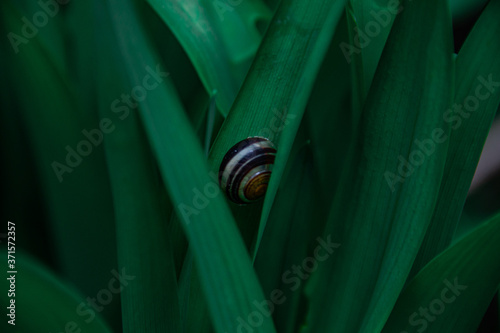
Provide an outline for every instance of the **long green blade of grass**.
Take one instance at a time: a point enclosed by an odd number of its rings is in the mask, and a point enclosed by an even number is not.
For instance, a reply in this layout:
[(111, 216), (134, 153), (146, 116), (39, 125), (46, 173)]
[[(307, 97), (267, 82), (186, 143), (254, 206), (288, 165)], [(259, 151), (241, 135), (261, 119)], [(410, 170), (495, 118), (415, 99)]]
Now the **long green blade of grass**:
[(383, 331), (385, 333), (415, 332), (444, 333), (464, 333), (475, 332), (500, 283), (500, 214), (482, 225), (432, 260), (408, 285), (399, 298)]
[[(303, 320), (304, 314), (302, 310), (303, 306), (302, 290), (305, 284), (296, 284), (282, 278), (283, 274), (288, 274), (292, 267), (308, 256), (309, 238), (314, 235), (313, 231), (315, 226), (312, 222), (306, 225), (305, 220), (320, 220), (321, 210), (317, 210), (315, 215), (311, 217), (311, 212), (316, 202), (321, 202), (320, 194), (317, 190), (318, 182), (317, 176), (314, 172), (309, 143), (304, 143), (301, 139), (302, 145), (293, 156), (283, 178), (284, 181), (278, 192), (254, 265), (266, 295), (270, 298), (278, 290), (283, 294), (282, 298), (285, 302), (275, 305), (273, 314), (278, 332), (294, 332)], [(300, 140), (301, 135), (296, 139)]]
[(209, 159), (212, 172), (217, 173), (223, 157), (231, 146), (248, 137), (255, 136), (268, 137), (278, 148), (278, 154), (264, 204), (262, 219), (259, 204), (243, 208), (232, 205), (236, 217), (243, 216), (244, 220), (251, 221), (250, 227), (254, 228), (259, 224), (259, 234), (253, 254), (257, 250), (274, 197), (298, 128), (318, 70), (325, 54), (343, 8), (344, 1), (320, 0), (309, 2), (303, 2), (286, 0), (281, 3), (270, 25), (242, 88), (212, 147)]
[[(318, 244), (316, 238), (320, 236), (331, 201), (339, 179), (335, 176), (340, 174), (345, 158), (339, 159), (349, 148), (347, 137), (351, 134), (351, 127), (345, 125), (350, 123), (350, 113), (345, 111), (350, 109), (349, 88), (349, 67), (338, 45), (343, 40), (347, 40), (347, 26), (344, 14), (338, 24), (329, 48), (317, 77), (300, 127), (297, 133), (287, 166), (277, 192), (255, 261), (254, 265), (266, 295), (270, 295), (274, 289), (283, 291), (286, 302), (276, 306), (274, 316), (277, 329), (284, 332), (293, 332), (303, 323), (307, 302), (302, 293), (305, 282), (296, 287), (295, 281), (284, 281), (282, 276), (309, 256)], [(334, 142), (336, 154), (330, 154)]]
[[(425, 158), (425, 165), (413, 169), (411, 174), (398, 172), (402, 159), (414, 160), (418, 145), (415, 141), (427, 138), (434, 129), (442, 128), (442, 134), (448, 133), (448, 127), (442, 124), (441, 112), (447, 108), (451, 100), (452, 52), (451, 22), (446, 1), (406, 1), (402, 3), (403, 9), (395, 21), (385, 47), (363, 111), (362, 124), (354, 151), (360, 152), (346, 169), (323, 237), (341, 245), (327, 266), (320, 266), (306, 290), (311, 300), (306, 332), (324, 331), (367, 332), (377, 332), (381, 330), (403, 286), (424, 235), (435, 205), (444, 167), (447, 145), (436, 146), (436, 154)], [(409, 74), (408, 68), (414, 69)]]
[(361, 0), (350, 0), (350, 8), (353, 16), (349, 15), (350, 29), (351, 38), (349, 48), (346, 44), (342, 49), (347, 60), (351, 61), (359, 57), (359, 62), (355, 66), (360, 66), (361, 80), (361, 98), (366, 98), (378, 65), (379, 60), (395, 18), (401, 8), (398, 1), (376, 0), (365, 1)]
[(399, 10), (399, 1), (375, 0), (366, 1), (364, 0), (350, 0), (346, 8), (349, 30), (349, 38), (346, 43), (345, 39), (339, 44), (346, 61), (351, 64), (353, 87), (352, 89), (354, 126), (355, 128), (362, 111), (363, 105), (372, 82), (383, 49), (387, 39), (394, 20)]
[(147, 0), (174, 33), (186, 51), (194, 65), (207, 91), (211, 94), (216, 91), (217, 104), (223, 114), (227, 115), (241, 86), (261, 39), (257, 26), (258, 22), (265, 25), (270, 19), (271, 13), (267, 6), (260, 1), (239, 1), (236, 5), (232, 2), (205, 0)]
[[(100, 32), (96, 37), (95, 48), (102, 50), (97, 65), (101, 73), (107, 73), (106, 77), (100, 78), (97, 89), (101, 119), (112, 119), (116, 130), (106, 136), (105, 147), (114, 200), (119, 266), (125, 268), (126, 273), (135, 277), (121, 293), (123, 332), (148, 332), (152, 331), (171, 332), (182, 332), (182, 325), (180, 315), (176, 271), (173, 258), (171, 236), (167, 231), (168, 216), (173, 210), (166, 194), (140, 120), (136, 111), (131, 109), (119, 117), (111, 106), (114, 99), (133, 89), (123, 70), (125, 64), (121, 61), (119, 49), (106, 3), (95, 1), (93, 6), (98, 14), (94, 30)], [(114, 41), (114, 47), (110, 47), (110, 41)]]
[[(259, 242), (264, 232), (269, 214), (283, 173), (305, 109), (317, 75), (328, 49), (336, 28), (341, 17), (345, 2), (341, 0), (318, 2), (317, 5), (311, 2), (305, 3), (294, 2), (290, 3), (283, 2), (274, 20), (278, 22), (274, 27), (269, 28), (270, 32), (266, 37), (269, 44), (274, 40), (270, 37), (279, 38), (282, 33), (279, 24), (279, 20), (286, 21), (288, 16), (287, 11), (294, 13), (304, 13), (302, 27), (309, 33), (299, 40), (291, 35), (287, 36), (288, 42), (293, 41), (291, 50), (293, 55), (287, 62), (292, 68), (285, 66), (282, 72), (268, 82), (276, 80), (287, 82), (284, 91), (277, 90), (277, 94), (269, 104), (286, 109), (289, 124), (285, 124), (279, 140), (279, 147), (273, 172), (265, 199), (254, 254), (258, 251)], [(299, 77), (294, 77), (292, 81), (286, 81), (287, 70), (292, 74), (295, 70), (299, 73)], [(267, 46), (264, 40), (263, 52), (277, 52), (276, 47)], [(266, 89), (267, 82), (261, 87)], [(257, 62), (254, 68), (260, 68)], [(293, 58), (302, 57), (299, 61)], [(274, 66), (268, 62), (268, 66)], [(287, 86), (293, 81), (293, 85)], [(270, 94), (266, 98), (274, 96)], [(260, 103), (266, 101), (261, 99)], [(281, 100), (280, 104), (276, 103)]]
[[(34, 152), (34, 167), (40, 180), (42, 191), (41, 199), (45, 207), (49, 225), (50, 245), (54, 247), (55, 260), (59, 273), (69, 278), (84, 293), (90, 295), (101, 289), (109, 280), (109, 270), (116, 266), (116, 248), (110, 192), (102, 147), (92, 146), (92, 153), (86, 157), (78, 156), (77, 145), (86, 138), (81, 131), (94, 129), (98, 121), (96, 110), (85, 110), (78, 102), (77, 91), (70, 79), (70, 73), (65, 66), (63, 45), (58, 34), (62, 16), (55, 16), (53, 26), (47, 24), (47, 30), (41, 29), (36, 37), (29, 40), (29, 43), (20, 45), (18, 54), (9, 44), (8, 54), (4, 55), (9, 61), (9, 79), (13, 88), (10, 93), (15, 96), (21, 105), (19, 116), (28, 135), (27, 139)], [(20, 17), (30, 16), (31, 12), (24, 12), (20, 3), (9, 1), (2, 1), (0, 14), (7, 31), (19, 33), (24, 23)], [(108, 311), (104, 315), (112, 313), (111, 308), (115, 307), (116, 303), (109, 304)], [(94, 272), (90, 275), (86, 265), (93, 265)], [(39, 6), (34, 6), (33, 10), (40, 10)], [(55, 162), (59, 163), (58, 168), (53, 167)], [(89, 244), (101, 244), (101, 246), (89, 246)], [(1, 42), (8, 42), (7, 38)]]
[[(238, 320), (246, 320), (253, 310), (253, 300), (263, 299), (263, 294), (251, 265), (250, 260), (229, 210), (222, 197), (213, 195), (218, 189), (217, 184), (209, 177), (206, 161), (200, 145), (169, 80), (165, 78), (165, 83), (148, 93), (148, 97), (139, 106), (140, 115), (153, 151), (158, 161), (160, 171), (177, 214), (182, 217), (183, 227), (190, 242), (201, 279), (201, 284), (206, 297), (213, 324), (217, 332), (235, 332), (239, 324)], [(125, 70), (132, 85), (141, 83), (144, 75), (142, 68), (149, 66), (155, 69), (158, 61), (142, 31), (134, 11), (133, 1), (108, 1), (109, 9), (114, 13), (113, 23), (126, 66)], [(271, 318), (264, 317), (260, 326), (255, 328), (255, 332), (275, 332)], [(197, 191), (209, 191), (211, 199), (206, 205), (197, 204)]]
[(452, 128), (449, 140), (450, 142), (445, 171), (440, 191), (440, 196), (447, 199), (438, 203), (424, 241), (415, 262), (410, 277), (416, 275), (420, 269), (436, 255), (450, 245), (464, 205), (467, 195), (487, 134), (500, 103), (500, 63), (497, 58), (500, 51), (500, 42), (497, 38), (500, 34), (500, 1), (492, 0), (485, 9), (461, 49), (456, 60), (456, 70), (454, 107), (442, 111), (443, 119), (451, 124)]
[[(3, 291), (0, 297), (0, 304), (4, 312), (0, 325), (1, 332), (18, 332), (22, 333), (37, 332), (79, 331), (93, 333), (112, 333), (111, 328), (104, 322), (100, 313), (96, 311), (88, 302), (87, 298), (79, 294), (56, 277), (45, 267), (24, 253), (18, 251), (14, 254), (16, 261), (16, 273), (14, 280), (8, 280), (9, 276), (2, 278), (1, 286)], [(7, 307), (13, 307), (8, 300), (15, 300), (13, 313), (16, 318), (5, 315), (12, 312)], [(13, 297), (7, 297), (11, 282), (15, 285)], [(7, 251), (3, 248), (0, 252), (2, 258), (7, 258)], [(106, 273), (113, 279), (110, 268)], [(13, 325), (6, 322), (13, 319)]]
[[(324, 203), (319, 203), (314, 209), (326, 210), (323, 216), (328, 214), (330, 204), (337, 189), (342, 171), (349, 159), (346, 155), (350, 153), (350, 143), (354, 142), (357, 134), (349, 124), (353, 123), (351, 108), (351, 86), (350, 67), (338, 45), (348, 39), (347, 18), (345, 12), (338, 24), (333, 38), (330, 43), (330, 47), (326, 55), (311, 93), (303, 120), (308, 128), (307, 133), (311, 141), (310, 145), (315, 168), (314, 172), (318, 174), (320, 180), (317, 189)], [(316, 223), (324, 225), (325, 217)]]

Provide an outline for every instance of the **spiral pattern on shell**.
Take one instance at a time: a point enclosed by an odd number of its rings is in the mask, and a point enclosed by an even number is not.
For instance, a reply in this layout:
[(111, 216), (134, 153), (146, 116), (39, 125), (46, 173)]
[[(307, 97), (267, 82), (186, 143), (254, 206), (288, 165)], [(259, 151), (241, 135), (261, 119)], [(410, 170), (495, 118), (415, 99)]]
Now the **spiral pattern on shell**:
[(267, 139), (259, 137), (251, 137), (241, 141), (235, 145), (226, 153), (221, 164), (219, 172), (219, 180), (221, 187), (226, 193), (230, 200), (241, 205), (257, 201), (265, 195), (270, 177), (276, 154), (276, 149), (272, 142)]

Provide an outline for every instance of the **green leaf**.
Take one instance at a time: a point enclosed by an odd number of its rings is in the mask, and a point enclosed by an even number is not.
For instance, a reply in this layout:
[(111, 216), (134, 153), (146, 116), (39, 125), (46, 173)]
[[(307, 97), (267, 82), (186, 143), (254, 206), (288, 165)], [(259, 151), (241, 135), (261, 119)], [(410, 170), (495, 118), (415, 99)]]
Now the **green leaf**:
[(384, 328), (383, 333), (415, 332), (444, 333), (464, 333), (475, 332), (500, 283), (500, 215), (497, 215), (463, 238), (431, 261), (409, 284), (401, 294)]
[(466, 21), (469, 18), (474, 16), (478, 14), (488, 1), (489, 0), (450, 0), (450, 7), (453, 17), (453, 21), (462, 22)]
[[(12, 83), (10, 92), (19, 103), (19, 109), (9, 109), (4, 112), (17, 112), (26, 134), (26, 139), (33, 152), (33, 168), (36, 170), (41, 189), (40, 200), (43, 204), (49, 226), (49, 243), (56, 263), (61, 273), (65, 274), (81, 291), (87, 294), (93, 293), (108, 282), (108, 273), (111, 268), (116, 267), (116, 246), (113, 221), (112, 202), (102, 146), (92, 144), (86, 157), (77, 152), (79, 143), (87, 141), (82, 131), (95, 129), (98, 125), (97, 110), (84, 108), (85, 103), (79, 103), (78, 94), (68, 68), (64, 67), (64, 53), (61, 49), (59, 30), (51, 24), (60, 24), (63, 17), (56, 16), (56, 21), (48, 24), (45, 29), (39, 29), (39, 35), (30, 39), (28, 43), (19, 46), (19, 53), (15, 54), (12, 48), (8, 48), (9, 54), (3, 55), (8, 61), (8, 79)], [(17, 1), (2, 1), (0, 13), (3, 23), (8, 31), (20, 33), (24, 24), (20, 18), (24, 16), (33, 17), (32, 12), (24, 12)], [(117, 309), (118, 302), (109, 305), (109, 311), (104, 315), (113, 317), (112, 308)], [(87, 264), (93, 266), (94, 274), (88, 275)], [(37, 4), (33, 10), (41, 10)], [(115, 328), (114, 321), (109, 321)], [(54, 163), (59, 163), (56, 168)]]
[(500, 0), (492, 0), (485, 9), (462, 47), (456, 59), (455, 95), (453, 108), (440, 111), (445, 121), (451, 124), (451, 131), (444, 176), (441, 184), (440, 193), (441, 198), (436, 207), (424, 241), (414, 264), (410, 278), (417, 274), (420, 269), (435, 256), (450, 245), (464, 206), (467, 195), (482, 149), (500, 102), (500, 63), (497, 56), (500, 52), (500, 43), (498, 39), (500, 32)]
[(148, 0), (148, 2), (156, 11), (173, 32), (187, 53), (196, 69), (207, 91), (211, 94), (216, 93), (217, 104), (223, 114), (226, 115), (234, 101), (261, 40), (256, 24), (258, 22), (267, 22), (271, 16), (270, 10), (260, 0), (254, 1), (243, 1), (232, 3), (216, 0), (177, 0), (173, 1), (161, 0)]
[[(19, 251), (14, 254), (16, 274), (5, 273), (1, 285), (3, 291), (0, 297), (0, 304), (3, 311), (3, 317), (0, 323), (0, 329), (4, 332), (17, 332), (21, 333), (44, 332), (79, 331), (93, 333), (108, 333), (113, 332), (102, 319), (100, 314), (89, 305), (86, 299), (64, 283), (50, 271), (29, 256)], [(14, 326), (6, 322), (12, 318), (5, 316), (11, 310), (6, 310), (14, 299), (15, 312)], [(114, 278), (110, 270), (106, 271), (108, 278), (103, 290), (107, 288), (109, 280)], [(15, 284), (13, 297), (8, 297), (8, 291), (11, 287), (11, 281)], [(5, 248), (1, 250), (1, 257), (6, 259), (8, 254)], [(14, 280), (7, 280), (11, 275), (15, 275)], [(87, 296), (95, 299), (96, 294)]]
[(413, 168), (413, 172), (404, 178), (398, 178), (398, 169), (401, 159), (414, 160), (418, 147), (414, 140), (428, 137), (434, 129), (442, 128), (443, 133), (448, 133), (448, 127), (443, 123), (440, 112), (448, 107), (451, 100), (452, 56), (451, 22), (446, 1), (407, 1), (402, 3), (403, 9), (395, 21), (380, 60), (363, 112), (361, 127), (353, 151), (354, 158), (349, 162), (342, 177), (342, 182), (334, 200), (323, 238), (331, 237), (332, 242), (341, 244), (328, 265), (320, 265), (306, 289), (311, 302), (306, 332), (377, 332), (381, 330), (403, 286), (424, 235), (438, 197), (439, 184), (443, 173), (447, 146), (443, 145), (436, 148), (436, 154), (425, 158), (424, 164)]
[[(331, 199), (339, 180), (338, 175), (346, 159), (343, 154), (349, 147), (347, 138), (351, 133), (351, 127), (344, 124), (350, 123), (350, 113), (345, 111), (350, 108), (349, 88), (349, 67), (338, 45), (347, 35), (347, 26), (344, 14), (338, 24), (328, 50), (318, 74), (304, 116), (293, 145), (287, 165), (278, 189), (254, 264), (265, 293), (269, 297), (274, 289), (283, 290), (286, 302), (276, 306), (274, 314), (275, 322), (278, 331), (293, 332), (303, 323), (307, 301), (303, 296), (304, 281), (295, 291), (295, 282), (291, 283), (283, 281), (282, 275), (293, 266), (299, 264), (310, 255), (311, 243), (315, 243), (313, 249), (317, 246), (316, 238), (320, 236)], [(332, 155), (332, 143), (337, 144)]]
[[(247, 225), (248, 229), (255, 228), (261, 219), (256, 249), (260, 241), (268, 215), (297, 131), (316, 76), (343, 8), (344, 1), (318, 0), (309, 3), (287, 0), (281, 3), (271, 23), (242, 88), (214, 143), (209, 158), (211, 170), (217, 174), (223, 157), (230, 148), (238, 142), (248, 137), (259, 136), (269, 138), (279, 149), (266, 197), (262, 220), (259, 204), (244, 208), (232, 204), (237, 222), (250, 221)], [(243, 235), (251, 233), (243, 231)]]
[[(102, 32), (96, 37), (95, 48), (101, 50), (97, 67), (99, 71), (108, 73), (97, 84), (101, 119), (112, 120), (114, 130), (106, 136), (105, 146), (114, 202), (119, 265), (135, 278), (123, 291), (121, 299), (124, 332), (148, 332), (152, 330), (166, 332), (182, 332), (181, 326), (176, 271), (174, 263), (171, 236), (167, 231), (167, 218), (173, 209), (167, 197), (146, 137), (137, 113), (132, 109), (126, 109), (117, 114), (113, 112), (117, 109), (110, 107), (115, 99), (126, 93), (130, 93), (134, 87), (129, 84), (128, 78), (123, 71), (125, 65), (117, 52), (119, 47), (112, 29), (111, 16), (105, 3), (97, 1), (92, 5), (99, 14), (95, 29)], [(120, 110), (124, 109), (124, 104), (118, 104)], [(114, 47), (110, 47), (110, 41), (114, 41)], [(144, 76), (149, 73), (144, 69)]]
[[(338, 186), (343, 168), (350, 159), (347, 155), (350, 151), (353, 142), (357, 133), (354, 129), (359, 127), (359, 119), (354, 121), (352, 112), (347, 112), (351, 107), (351, 84), (350, 67), (347, 63), (341, 49), (337, 46), (348, 38), (347, 16), (344, 12), (338, 24), (329, 48), (319, 72), (309, 99), (303, 122), (307, 125), (309, 137), (311, 141), (310, 147), (314, 161), (315, 172), (319, 178), (318, 190), (324, 199), (323, 210), (327, 211), (320, 221), (324, 224), (329, 207)], [(349, 126), (357, 122), (356, 126)]]
[[(262, 55), (259, 50), (260, 62), (256, 61), (254, 65), (256, 77), (249, 74), (248, 84), (259, 77), (262, 81), (254, 84), (263, 96), (255, 105), (264, 110), (272, 106), (286, 114), (282, 128), (282, 134), (276, 133), (278, 149), (272, 175), (264, 202), (254, 254), (258, 251), (259, 243), (265, 229), (269, 214), (297, 132), (317, 75), (328, 49), (334, 33), (342, 14), (345, 2), (341, 0), (331, 1), (321, 1), (312, 2), (283, 1), (273, 20), (275, 24), (270, 27), (262, 46)], [(259, 72), (258, 69), (272, 68), (277, 65), (267, 59), (280, 52), (284, 55), (281, 66), (277, 71)], [(284, 33), (281, 26), (281, 22), (290, 23), (291, 20), (290, 32)], [(241, 106), (246, 102), (252, 104), (251, 98), (248, 94), (242, 95)], [(293, 21), (297, 17), (301, 17), (301, 24), (297, 26)], [(288, 48), (281, 47), (280, 43), (288, 43)], [(272, 123), (272, 119), (262, 125)], [(284, 50), (290, 51), (288, 55)]]
[(353, 95), (353, 111), (355, 120), (359, 120), (364, 103), (372, 82), (383, 49), (395, 18), (398, 12), (399, 1), (377, 0), (350, 0), (346, 9), (349, 27), (349, 45), (344, 41), (339, 45), (348, 63), (352, 63)]
[[(210, 178), (205, 158), (200, 145), (170, 81), (164, 77), (164, 82), (155, 89), (148, 92), (148, 97), (140, 103), (138, 111), (143, 122), (146, 134), (159, 166), (159, 170), (178, 216), (182, 218), (184, 230), (188, 238), (200, 276), (201, 284), (208, 304), (212, 322), (217, 332), (236, 331), (240, 317), (245, 319), (254, 311), (252, 301), (264, 296), (251, 265), (250, 260), (229, 210), (222, 197), (212, 195), (219, 190), (217, 184)], [(143, 79), (145, 67), (157, 68), (158, 60), (142, 31), (134, 11), (133, 2), (112, 0), (107, 3), (113, 15), (113, 24), (125, 65), (125, 69), (131, 86), (140, 85)], [(273, 322), (265, 317), (262, 321), (262, 325), (256, 328), (255, 332), (274, 332)], [(211, 199), (207, 204), (201, 205), (194, 202), (199, 196), (198, 191), (209, 191)]]
[[(304, 130), (300, 131), (297, 139), (301, 144), (288, 165), (275, 201), (254, 265), (264, 290), (267, 300), (271, 300), (277, 289), (283, 294), (277, 299), (284, 299), (283, 303), (273, 304), (274, 308), (273, 315), (278, 332), (295, 332), (297, 327), (303, 319), (303, 313), (299, 310), (302, 305), (302, 290), (305, 285), (303, 280), (296, 281), (290, 273), (295, 264), (301, 263), (308, 255), (309, 240), (318, 236), (313, 223), (303, 223), (307, 220), (321, 220), (321, 209), (311, 209), (316, 205), (320, 206), (323, 202), (318, 191), (318, 180), (314, 171), (309, 143), (303, 141), (304, 135), (300, 135)], [(285, 279), (283, 274), (288, 274)]]

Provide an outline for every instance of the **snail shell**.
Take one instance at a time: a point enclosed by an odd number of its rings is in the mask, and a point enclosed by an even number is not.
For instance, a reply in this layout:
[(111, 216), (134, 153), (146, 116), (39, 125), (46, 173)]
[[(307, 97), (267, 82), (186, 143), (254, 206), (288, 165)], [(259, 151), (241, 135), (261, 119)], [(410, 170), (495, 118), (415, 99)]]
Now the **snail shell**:
[(236, 144), (226, 153), (221, 164), (219, 172), (219, 180), (221, 187), (226, 193), (230, 200), (241, 205), (256, 201), (265, 195), (270, 177), (276, 154), (276, 149), (272, 142), (267, 139), (259, 137), (250, 137)]

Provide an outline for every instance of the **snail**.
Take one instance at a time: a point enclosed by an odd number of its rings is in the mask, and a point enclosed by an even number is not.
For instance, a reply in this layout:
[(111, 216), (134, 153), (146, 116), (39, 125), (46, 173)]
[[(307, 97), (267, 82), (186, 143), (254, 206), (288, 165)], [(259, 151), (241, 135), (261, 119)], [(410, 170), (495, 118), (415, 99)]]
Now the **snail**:
[(227, 152), (222, 161), (219, 172), (219, 180), (221, 188), (225, 191), (230, 200), (237, 204), (242, 205), (257, 201), (265, 195), (270, 177), (276, 154), (276, 150), (274, 144), (266, 138), (258, 137), (249, 137), (236, 144)]

